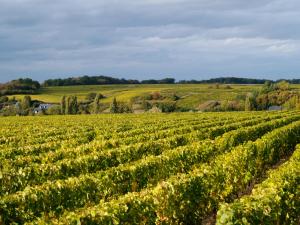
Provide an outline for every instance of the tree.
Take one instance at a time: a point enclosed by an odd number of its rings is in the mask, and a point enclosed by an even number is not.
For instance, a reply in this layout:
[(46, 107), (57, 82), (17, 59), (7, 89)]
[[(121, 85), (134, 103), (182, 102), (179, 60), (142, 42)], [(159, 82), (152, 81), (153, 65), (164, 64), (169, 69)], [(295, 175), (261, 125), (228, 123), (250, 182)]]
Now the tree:
[(268, 109), (269, 105), (270, 107), (269, 95), (267, 94), (262, 94), (256, 97), (256, 105), (258, 110), (264, 110)]
[(63, 96), (61, 102), (61, 114), (65, 114), (66, 112), (66, 105), (67, 107), (66, 102), (66, 96)]
[(273, 90), (272, 86), (273, 86), (271, 81), (266, 81), (263, 86), (261, 92), (262, 93), (267, 93)]
[(4, 103), (9, 101), (9, 98), (6, 96), (1, 96), (0, 99), (0, 103)]
[(276, 89), (280, 90), (281, 91), (285, 91), (290, 89), (290, 85), (289, 82), (288, 82), (284, 80), (282, 81), (281, 81), (277, 83), (276, 84)]
[(295, 109), (299, 110), (300, 105), (300, 101), (299, 96), (295, 95), (296, 96), (293, 96), (288, 100), (284, 103), (284, 108), (288, 110), (295, 110)]
[(77, 97), (75, 96), (69, 96), (67, 99), (66, 103), (65, 114), (77, 114), (78, 112), (78, 106)]
[(90, 114), (89, 105), (87, 104), (79, 104), (78, 109), (78, 114)]
[(23, 79), (13, 80), (9, 82), (4, 84), (0, 84), (0, 92), (2, 95), (7, 94), (29, 94), (36, 93), (40, 87), (40, 85), (38, 81), (33, 81), (33, 80), (29, 78), (27, 78)]
[(32, 101), (31, 102), (31, 97), (29, 96), (24, 96), (20, 103), (17, 103), (16, 106), (17, 114), (23, 115), (25, 116), (29, 114), (30, 109)]
[(86, 97), (86, 100), (90, 101), (94, 101), (97, 95), (97, 93), (91, 92), (92, 93), (88, 93)]
[(118, 113), (119, 112), (118, 109), (118, 104), (116, 98), (114, 98), (110, 108), (110, 112), (113, 113)]
[(69, 113), (72, 114), (77, 114), (78, 112), (78, 106), (77, 97), (75, 96), (71, 96), (70, 98), (69, 107), (70, 105)]
[(14, 116), (19, 113), (17, 108), (12, 105), (10, 105), (6, 107), (0, 111), (0, 115), (3, 116)]
[(161, 109), (162, 112), (174, 112), (176, 109), (176, 102), (172, 101), (163, 101), (165, 102), (161, 102), (157, 103), (158, 108)]
[(30, 108), (31, 106), (31, 97), (29, 96), (24, 96), (23, 100), (21, 102), (21, 108), (24, 110), (26, 110)]
[(100, 109), (100, 99), (102, 98), (102, 94), (97, 94), (94, 99), (93, 107), (93, 111), (95, 114), (99, 113)]
[(132, 105), (125, 103), (118, 103), (117, 105), (117, 109), (118, 113), (131, 113), (133, 112)]
[(247, 96), (245, 100), (245, 111), (251, 111), (252, 110), (252, 106), (250, 96)]
[(60, 106), (58, 105), (54, 105), (56, 106), (53, 106), (46, 110), (45, 114), (50, 115), (60, 115), (62, 111)]
[(70, 96), (66, 98), (66, 102), (65, 113), (66, 115), (70, 114), (70, 100), (71, 102)]
[(142, 108), (142, 109), (146, 111), (152, 108), (152, 106), (148, 101), (144, 100), (143, 100), (141, 104)]

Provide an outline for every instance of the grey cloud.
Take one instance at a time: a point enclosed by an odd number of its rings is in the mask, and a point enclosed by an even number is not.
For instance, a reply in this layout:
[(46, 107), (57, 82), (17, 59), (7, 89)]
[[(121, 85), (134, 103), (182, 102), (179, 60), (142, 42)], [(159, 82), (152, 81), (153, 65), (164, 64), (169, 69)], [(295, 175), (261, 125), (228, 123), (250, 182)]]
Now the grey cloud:
[(115, 0), (108, 1), (100, 0), (51, 0), (0, 0), (0, 82), (27, 75), (40, 80), (56, 77), (85, 74), (104, 74), (132, 78), (157, 78), (166, 74), (172, 75), (178, 79), (201, 79), (216, 76), (228, 75), (260, 77), (264, 75), (269, 78), (279, 78), (287, 74), (291, 77), (295, 77), (299, 74), (300, 66), (296, 63), (299, 56), (300, 44), (299, 40), (300, 10), (300, 3), (296, 0), (256, 0), (252, 1), (230, 0), (225, 1), (219, 0)]

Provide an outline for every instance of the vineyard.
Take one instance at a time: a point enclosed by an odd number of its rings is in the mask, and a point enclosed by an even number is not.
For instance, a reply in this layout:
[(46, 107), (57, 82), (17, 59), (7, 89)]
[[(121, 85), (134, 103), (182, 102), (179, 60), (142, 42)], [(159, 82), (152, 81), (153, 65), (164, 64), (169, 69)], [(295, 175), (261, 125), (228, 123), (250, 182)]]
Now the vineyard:
[(199, 113), (190, 113), (127, 115), (95, 115), (0, 118), (0, 224), (184, 224), (300, 224), (300, 144), (300, 113), (296, 111), (280, 112)]

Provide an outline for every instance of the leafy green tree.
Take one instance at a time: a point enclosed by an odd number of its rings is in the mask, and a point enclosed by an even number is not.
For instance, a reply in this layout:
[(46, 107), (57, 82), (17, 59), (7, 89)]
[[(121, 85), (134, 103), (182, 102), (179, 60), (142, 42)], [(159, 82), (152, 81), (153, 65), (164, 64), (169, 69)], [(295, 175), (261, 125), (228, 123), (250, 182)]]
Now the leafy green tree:
[(110, 112), (113, 113), (118, 113), (119, 112), (118, 107), (118, 103), (116, 99), (117, 98), (114, 98), (110, 108)]
[(66, 107), (65, 114), (77, 114), (78, 112), (79, 104), (78, 106), (77, 97), (75, 96), (69, 96), (67, 99), (66, 103)]
[(259, 110), (264, 110), (269, 109), (267, 108), (271, 105), (269, 99), (269, 95), (267, 94), (262, 94), (258, 96), (257, 95), (256, 102), (258, 111)]
[(149, 101), (143, 100), (141, 104), (143, 110), (144, 109), (146, 111), (147, 111), (152, 108), (152, 105), (148, 102)]
[(251, 101), (249, 96), (247, 96), (245, 100), (245, 111), (251, 111), (252, 110), (252, 106)]
[(94, 99), (93, 106), (93, 112), (96, 114), (100, 112), (100, 100), (102, 97), (102, 95), (101, 94), (97, 94)]
[(53, 106), (46, 110), (45, 114), (50, 115), (60, 115), (62, 111), (60, 106), (58, 105), (54, 105), (56, 106)]
[(90, 114), (89, 105), (87, 104), (79, 104), (78, 109), (78, 114)]
[(71, 96), (70, 98), (69, 105), (70, 109), (69, 107), (69, 113), (72, 114), (77, 114), (78, 112), (78, 106), (77, 97), (75, 96)]
[(163, 101), (165, 102), (161, 102), (157, 103), (158, 108), (163, 112), (174, 112), (176, 109), (176, 102), (170, 101)]
[(127, 103), (119, 103), (117, 104), (118, 112), (119, 113), (131, 113), (133, 112), (132, 105), (131, 105)]
[(283, 91), (290, 90), (290, 86), (289, 82), (288, 82), (284, 80), (282, 81), (281, 81), (277, 83), (276, 84), (276, 89), (281, 90), (279, 91)]
[(0, 111), (0, 115), (3, 116), (14, 116), (18, 114), (19, 112), (19, 111), (15, 106), (11, 105), (7, 107), (6, 107)]
[(265, 82), (261, 89), (260, 90), (260, 94), (266, 94), (275, 90), (275, 86), (273, 82), (269, 81), (265, 81)]
[(66, 115), (70, 114), (70, 107), (71, 109), (70, 103), (71, 99), (70, 96), (66, 98), (66, 102), (65, 113)]
[(24, 110), (26, 110), (30, 108), (31, 106), (31, 101), (32, 103), (31, 98), (30, 96), (24, 96), (23, 100), (21, 102), (21, 108)]
[(300, 105), (300, 101), (299, 96), (296, 96), (296, 95), (292, 97), (283, 104), (285, 105), (283, 105), (285, 109), (290, 110), (295, 110), (295, 109), (299, 110)]
[(88, 93), (86, 97), (86, 100), (90, 101), (94, 101), (97, 95), (97, 93), (91, 92), (92, 93)]
[(66, 112), (67, 103), (66, 102), (66, 96), (63, 96), (61, 102), (61, 114), (65, 114)]
[(4, 103), (9, 101), (9, 98), (6, 96), (1, 96), (0, 99), (0, 103)]
[(29, 96), (24, 96), (24, 97), (21, 101), (18, 107), (17, 108), (18, 114), (25, 116), (28, 115), (31, 107), (32, 101), (31, 102), (31, 97)]

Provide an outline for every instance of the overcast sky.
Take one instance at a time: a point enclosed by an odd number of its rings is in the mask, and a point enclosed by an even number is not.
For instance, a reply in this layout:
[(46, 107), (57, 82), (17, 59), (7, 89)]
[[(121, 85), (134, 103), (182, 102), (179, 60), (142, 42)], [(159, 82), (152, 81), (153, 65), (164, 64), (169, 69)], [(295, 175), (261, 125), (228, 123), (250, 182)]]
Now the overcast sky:
[(22, 77), (30, 77), (41, 81), (46, 79), (82, 75), (111, 75), (117, 77), (140, 79), (171, 77), (178, 79), (204, 79), (221, 76), (234, 76), (275, 79), (280, 78), (300, 78), (300, 0), (253, 0), (249, 1), (241, 0), (0, 0), (0, 82)]

